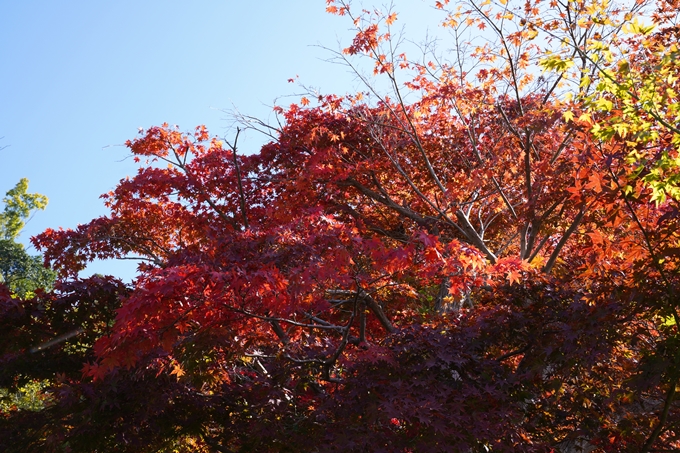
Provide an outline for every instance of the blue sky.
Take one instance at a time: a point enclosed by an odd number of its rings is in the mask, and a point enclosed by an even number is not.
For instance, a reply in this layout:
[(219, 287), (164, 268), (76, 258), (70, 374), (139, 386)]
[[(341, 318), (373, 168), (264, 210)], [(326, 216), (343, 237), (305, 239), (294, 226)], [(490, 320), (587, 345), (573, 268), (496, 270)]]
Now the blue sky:
[[(159, 1), (155, 0), (77, 1), (28, 0), (21, 2), (0, 2), (0, 124), (0, 171), (0, 195), (9, 189), (23, 176), (30, 179), (30, 191), (47, 195), (51, 201), (46, 211), (35, 215), (20, 238), (26, 244), (29, 237), (49, 227), (71, 228), (106, 213), (99, 195), (113, 189), (119, 180), (136, 172), (136, 167), (122, 143), (136, 136), (137, 130), (166, 122), (187, 130), (204, 123), (212, 134), (223, 136), (228, 133), (228, 110), (235, 108), (244, 113), (266, 119), (276, 98), (281, 106), (288, 105), (301, 90), (286, 80), (299, 75), (300, 82), (328, 93), (354, 92), (361, 87), (346, 68), (326, 62), (332, 55), (318, 45), (334, 49), (350, 44), (349, 20), (325, 13), (325, 0), (265, 0), (258, 2), (227, 0)], [(395, 5), (411, 39), (417, 40), (423, 37), (425, 24), (436, 28), (437, 15), (426, 0), (405, 0)], [(127, 262), (103, 262), (92, 265), (87, 271), (118, 275), (129, 280), (134, 274), (134, 264)], [(243, 144), (243, 152), (256, 152), (262, 139), (251, 135)]]

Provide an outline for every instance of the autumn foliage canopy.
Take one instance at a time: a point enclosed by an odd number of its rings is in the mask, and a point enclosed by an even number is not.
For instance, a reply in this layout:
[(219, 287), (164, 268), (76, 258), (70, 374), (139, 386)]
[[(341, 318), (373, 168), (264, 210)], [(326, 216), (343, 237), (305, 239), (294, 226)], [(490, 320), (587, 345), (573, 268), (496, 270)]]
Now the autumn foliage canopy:
[[(680, 379), (680, 108), (677, 103), (680, 57), (675, 2), (616, 4), (599, 0), (436, 2), (449, 43), (438, 48), (426, 44), (418, 55), (401, 53), (398, 15), (395, 11), (363, 10), (342, 0), (328, 0), (327, 9), (356, 27), (353, 42), (335, 56), (355, 69), (369, 61), (369, 75), (356, 69), (366, 91), (340, 96), (308, 92), (297, 104), (274, 108), (279, 120), (275, 126), (245, 117), (232, 138), (219, 139), (200, 126), (190, 133), (165, 125), (148, 129), (126, 144), (140, 164), (139, 172), (102, 197), (110, 213), (74, 230), (47, 230), (32, 241), (60, 276), (54, 288), (22, 299), (0, 284), (0, 387), (16, 389), (32, 380), (47, 381), (42, 410), (0, 412), (0, 443), (4, 451), (77, 452), (419, 452), (680, 451), (680, 404), (675, 398)], [(91, 260), (108, 258), (139, 259), (138, 276), (129, 286), (104, 275), (79, 280), (78, 273)], [(257, 129), (271, 138), (257, 153), (245, 153), (236, 146), (242, 129)]]

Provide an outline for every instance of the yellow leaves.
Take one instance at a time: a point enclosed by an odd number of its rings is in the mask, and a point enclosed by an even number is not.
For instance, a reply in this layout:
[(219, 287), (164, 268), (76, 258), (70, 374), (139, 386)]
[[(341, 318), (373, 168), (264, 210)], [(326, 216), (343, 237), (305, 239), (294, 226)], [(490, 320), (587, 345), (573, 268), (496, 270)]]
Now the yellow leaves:
[(645, 35), (649, 35), (654, 31), (655, 27), (654, 25), (645, 25), (639, 21), (639, 17), (635, 17), (632, 21), (624, 25), (623, 30), (626, 33)]
[(571, 111), (566, 111), (563, 113), (563, 117), (566, 122), (572, 121), (574, 117), (574, 113)]
[(660, 323), (661, 325), (667, 327), (671, 327), (675, 325), (676, 324), (675, 319), (673, 316), (668, 316), (666, 317), (657, 317), (657, 320), (661, 322)]
[[(629, 132), (629, 126), (625, 123), (617, 123), (612, 125), (612, 128), (615, 133), (622, 138), (625, 139)], [(633, 142), (628, 141), (627, 144), (629, 146), (635, 146), (638, 144), (631, 145)]]
[(578, 19), (577, 24), (578, 27), (586, 29), (590, 27), (592, 25), (592, 21), (582, 17), (583, 18)]
[(595, 101), (594, 105), (598, 110), (607, 112), (611, 111), (613, 107), (613, 103), (609, 100), (605, 98), (600, 98)]
[(579, 116), (579, 121), (584, 122), (591, 124), (593, 123), (591, 116), (589, 113), (584, 113)]
[(530, 268), (537, 269), (542, 269), (544, 266), (546, 261), (545, 257), (541, 254), (537, 254), (534, 258), (529, 264), (530, 264)]

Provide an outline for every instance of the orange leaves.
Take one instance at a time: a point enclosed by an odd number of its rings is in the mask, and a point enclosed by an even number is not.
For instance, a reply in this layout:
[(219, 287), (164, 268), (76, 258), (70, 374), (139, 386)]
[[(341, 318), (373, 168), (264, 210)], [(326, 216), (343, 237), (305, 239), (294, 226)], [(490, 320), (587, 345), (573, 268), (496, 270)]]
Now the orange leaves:
[(574, 176), (574, 185), (566, 189), (571, 195), (571, 200), (583, 200), (588, 198), (590, 194), (594, 195), (601, 194), (606, 187), (610, 184), (607, 177), (601, 173), (597, 167), (582, 166), (576, 173)]
[(158, 127), (150, 128), (142, 138), (139, 138), (133, 141), (128, 140), (126, 144), (132, 151), (135, 154), (139, 155), (165, 157), (168, 153), (168, 150), (172, 144), (171, 139), (172, 132), (167, 129), (167, 125), (165, 123), (163, 127)]
[(605, 244), (605, 239), (601, 232), (598, 230), (594, 230), (593, 232), (587, 233), (594, 245), (601, 246)]
[[(161, 127), (152, 127), (145, 132), (140, 130), (141, 137), (131, 141), (127, 140), (126, 144), (136, 156), (148, 156), (163, 159), (177, 157), (181, 157), (199, 150), (194, 144), (196, 142), (203, 142), (209, 139), (208, 131), (205, 126), (201, 125), (196, 127), (194, 133), (189, 137), (181, 133), (178, 126), (171, 127), (165, 122)], [(135, 162), (139, 162), (139, 158), (135, 157)]]
[(384, 36), (378, 35), (378, 26), (375, 24), (370, 24), (367, 28), (358, 31), (358, 32), (354, 38), (351, 46), (343, 50), (344, 53), (348, 55), (353, 55), (361, 53), (367, 53), (376, 49), (380, 41), (384, 39)]
[(508, 271), (507, 277), (511, 285), (515, 283), (519, 283), (521, 281), (522, 273), (517, 270), (512, 270)]
[[(349, 13), (349, 7), (346, 3), (342, 2), (342, 8), (331, 6), (331, 12), (342, 15), (349, 14), (357, 31), (350, 46), (342, 50), (345, 55), (367, 54), (378, 61), (379, 47), (379, 43), (390, 41), (391, 37), (389, 33), (379, 33), (379, 24), (384, 24), (389, 29), (397, 19), (398, 16), (396, 12), (390, 11), (384, 13), (376, 9), (372, 12), (367, 10), (362, 10), (360, 15), (354, 16)], [(387, 70), (380, 71), (376, 63), (376, 73), (381, 73)]]
[(175, 375), (178, 379), (185, 375), (186, 374), (185, 372), (179, 363), (175, 361), (173, 361), (172, 366), (172, 370), (170, 374), (171, 375)]
[(439, 262), (443, 260), (443, 257), (436, 248), (432, 247), (427, 247), (423, 253), (423, 256), (427, 262)]
[[(533, 269), (531, 265), (525, 261), (510, 257), (501, 259), (487, 271), (489, 274), (489, 281), (500, 283), (500, 281), (507, 281), (510, 285), (521, 284), (527, 274), (539, 272), (535, 269)], [(499, 276), (502, 280), (498, 280)]]
[(391, 62), (387, 61), (387, 57), (383, 54), (381, 54), (376, 57), (374, 68), (374, 74), (390, 73), (394, 72), (394, 67)]
[(592, 189), (595, 193), (599, 193), (602, 192), (602, 184), (601, 177), (598, 173), (594, 172), (589, 176), (588, 181), (589, 181), (585, 186), (585, 188), (590, 189)]
[[(349, 13), (349, 5), (343, 1), (331, 0), (326, 0), (327, 5), (326, 10), (328, 13), (340, 16), (343, 16)], [(341, 6), (337, 6), (336, 3), (340, 5)]]

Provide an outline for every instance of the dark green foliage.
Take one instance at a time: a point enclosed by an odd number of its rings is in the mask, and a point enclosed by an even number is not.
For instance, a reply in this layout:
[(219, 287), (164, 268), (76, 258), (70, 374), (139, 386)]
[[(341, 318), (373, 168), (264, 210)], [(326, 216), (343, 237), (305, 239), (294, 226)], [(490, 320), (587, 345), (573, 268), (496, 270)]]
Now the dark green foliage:
[(39, 289), (47, 290), (51, 288), (54, 282), (56, 275), (54, 271), (45, 267), (40, 256), (30, 256), (26, 251), (23, 244), (7, 239), (0, 239), (0, 281), (9, 287), (12, 293), (21, 298), (25, 298)]

